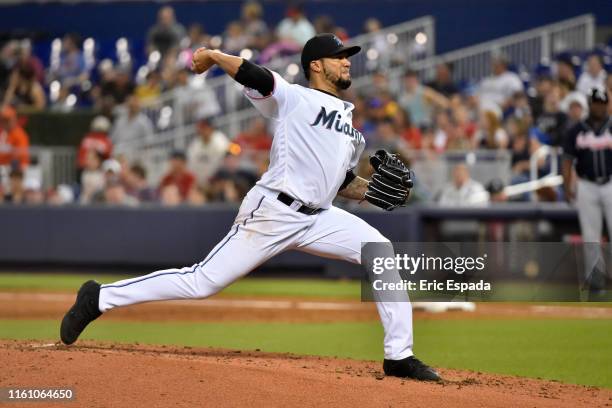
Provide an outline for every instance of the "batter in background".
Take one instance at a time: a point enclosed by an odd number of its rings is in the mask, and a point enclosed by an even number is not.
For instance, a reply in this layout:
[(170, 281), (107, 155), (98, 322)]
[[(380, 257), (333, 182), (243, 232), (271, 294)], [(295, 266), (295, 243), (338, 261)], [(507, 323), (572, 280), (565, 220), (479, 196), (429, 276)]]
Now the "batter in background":
[[(564, 145), (564, 159), (562, 163), (562, 170), (565, 194), (568, 201), (574, 202), (578, 211), (580, 225), (584, 246), (585, 268), (585, 280), (590, 292), (597, 293), (605, 289), (608, 275), (602, 255), (600, 244), (604, 217), (606, 221), (609, 235), (612, 231), (612, 120), (607, 112), (609, 97), (605, 90), (597, 88), (592, 90), (589, 101), (589, 115), (587, 119), (579, 123), (567, 133)], [(573, 189), (572, 170), (574, 166), (578, 177), (575, 193)]]
[[(60, 331), (62, 342), (72, 344), (89, 323), (108, 310), (143, 302), (176, 299), (208, 298), (272, 257), (287, 250), (299, 250), (319, 256), (361, 263), (362, 242), (377, 242), (387, 249), (386, 256), (394, 257), (392, 245), (381, 233), (358, 217), (332, 205), (336, 195), (355, 200), (366, 200), (389, 211), (406, 202), (411, 184), (404, 182), (403, 171), (408, 171), (398, 159), (382, 152), (382, 163), (370, 182), (353, 174), (365, 146), (364, 136), (352, 126), (353, 104), (338, 97), (340, 91), (348, 88), (351, 84), (349, 57), (359, 52), (361, 47), (346, 47), (334, 34), (320, 34), (307, 41), (300, 60), (310, 87), (287, 83), (279, 74), (238, 57), (207, 49), (199, 49), (193, 56), (193, 70), (201, 74), (216, 65), (245, 87), (245, 95), (262, 114), (276, 123), (268, 170), (246, 196), (230, 231), (203, 261), (188, 267), (158, 271), (144, 276), (103, 285), (93, 281), (86, 282), (79, 291), (76, 302), (63, 319)], [(387, 375), (425, 380), (440, 380), (438, 373), (413, 356), (412, 310), (407, 293), (385, 301), (378, 299), (376, 304), (384, 330), (384, 371)], [(372, 263), (363, 252), (366, 265)]]

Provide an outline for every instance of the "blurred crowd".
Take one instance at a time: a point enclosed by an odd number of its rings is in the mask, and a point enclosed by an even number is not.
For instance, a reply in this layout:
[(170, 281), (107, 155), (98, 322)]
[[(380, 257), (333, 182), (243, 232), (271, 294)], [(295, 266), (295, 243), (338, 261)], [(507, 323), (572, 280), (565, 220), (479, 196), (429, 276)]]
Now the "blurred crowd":
[[(320, 32), (333, 32), (344, 40), (349, 39), (345, 29), (336, 25), (329, 15), (320, 15), (310, 19), (300, 3), (290, 3), (286, 10), (286, 16), (273, 28), (264, 21), (264, 10), (259, 2), (251, 0), (243, 4), (240, 18), (228, 23), (223, 33), (212, 35), (201, 24), (195, 23), (186, 27), (176, 18), (174, 10), (170, 5), (159, 8), (157, 20), (148, 30), (144, 56), (136, 55), (127, 38), (117, 40), (114, 54), (109, 58), (101, 58), (94, 38), (83, 39), (78, 33), (69, 33), (51, 43), (50, 60), (44, 62), (33, 53), (33, 45), (30, 39), (13, 39), (0, 44), (0, 103), (13, 106), (21, 111), (35, 111), (45, 109), (69, 111), (79, 107), (93, 107), (110, 117), (115, 107), (124, 103), (129, 96), (135, 94), (143, 101), (156, 98), (164, 92), (185, 86), (193, 52), (200, 47), (219, 49), (231, 54), (244, 55), (253, 60), (265, 64), (276, 58), (299, 53), (307, 39)], [(364, 23), (364, 32), (380, 30), (381, 24), (372, 18)]]
[[(264, 22), (262, 5), (252, 0), (244, 4), (240, 20), (230, 22), (222, 35), (210, 35), (198, 24), (185, 28), (176, 18), (171, 6), (163, 6), (147, 36), (148, 64), (135, 73), (128, 56), (115, 62), (103, 61), (94, 67), (88, 46), (72, 33), (64, 37), (56, 57), (47, 68), (33, 53), (29, 41), (12, 41), (3, 46), (0, 58), (0, 202), (17, 204), (66, 203), (128, 205), (155, 203), (170, 206), (225, 202), (238, 203), (266, 169), (273, 131), (272, 124), (257, 118), (240, 134), (225, 134), (216, 126), (215, 116), (220, 110), (211, 103), (215, 96), (205, 95), (206, 109), (195, 109), (192, 113), (197, 135), (185, 149), (173, 151), (167, 158), (166, 172), (158, 183), (152, 183), (147, 169), (140, 163), (127, 160), (121, 149), (126, 141), (151, 138), (158, 124), (143, 112), (142, 105), (171, 89), (190, 98), (194, 78), (189, 69), (192, 53), (200, 46), (219, 48), (238, 55), (246, 49), (256, 54), (255, 61), (264, 63), (276, 57), (299, 52), (305, 41), (317, 32), (333, 32), (344, 40), (348, 35), (326, 15), (310, 20), (299, 5), (289, 5), (285, 18), (274, 29)], [(513, 62), (501, 54), (492, 58), (490, 75), (477, 83), (456, 82), (452, 64), (442, 63), (437, 66), (431, 80), (424, 82), (422, 74), (407, 67), (401, 78), (390, 78), (384, 70), (372, 72), (370, 84), (358, 91), (349, 89), (342, 97), (354, 103), (353, 125), (365, 135), (368, 150), (385, 149), (397, 153), (408, 162), (418, 157), (432, 160), (443, 153), (481, 150), (502, 151), (510, 155), (511, 185), (530, 180), (530, 156), (543, 145), (560, 146), (568, 129), (588, 116), (587, 96), (592, 88), (603, 88), (612, 94), (612, 75), (607, 74), (602, 54), (594, 52), (578, 65), (570, 55), (561, 55), (546, 69), (539, 70), (528, 83), (515, 72)], [(75, 185), (43, 187), (40, 164), (34, 155), (30, 155), (28, 136), (20, 122), (18, 112), (46, 109), (67, 111), (87, 101), (98, 113), (79, 145)], [(523, 196), (507, 197), (503, 193), (506, 182), (495, 177), (484, 184), (474, 180), (465, 164), (454, 167), (448, 185), (434, 191), (418, 178), (411, 200), (433, 202), (452, 206), (527, 199)], [(563, 199), (558, 190), (550, 188), (538, 191), (539, 200), (554, 201)], [(365, 32), (380, 30), (380, 23), (372, 19), (365, 23)], [(538, 162), (538, 171), (543, 175), (549, 171), (550, 161), (543, 159)], [(367, 178), (369, 170), (365, 154), (359, 173)]]

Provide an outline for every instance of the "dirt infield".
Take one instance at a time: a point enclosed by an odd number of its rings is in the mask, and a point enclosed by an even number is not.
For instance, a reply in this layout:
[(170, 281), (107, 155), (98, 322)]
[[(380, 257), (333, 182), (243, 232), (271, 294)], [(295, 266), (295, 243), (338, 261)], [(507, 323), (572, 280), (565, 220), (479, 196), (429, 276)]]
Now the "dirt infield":
[[(0, 402), (0, 407), (130, 407), (305, 406), (352, 407), (356, 406), (465, 407), (577, 407), (612, 406), (612, 390), (564, 384), (556, 382), (455, 370), (440, 369), (446, 382), (435, 384), (383, 377), (380, 362), (372, 362), (280, 354), (171, 346), (118, 345), (80, 341), (77, 346), (66, 347), (49, 342), (0, 341), (0, 387), (70, 387), (75, 390), (77, 401), (52, 404), (47, 402), (10, 404)], [(375, 305), (360, 302), (301, 299), (215, 297), (207, 300), (151, 303), (111, 311), (104, 319), (127, 321), (250, 321), (321, 322), (378, 320)], [(460, 319), (567, 318), (612, 319), (612, 308), (516, 304), (479, 304), (475, 312), (415, 313), (415, 319)], [(50, 293), (0, 292), (0, 319), (60, 319), (74, 300), (74, 294)]]
[[(422, 383), (383, 376), (379, 363), (256, 352), (241, 352), (213, 349), (115, 345), (86, 342), (72, 347), (28, 342), (0, 341), (0, 361), (12, 370), (0, 370), (0, 387), (19, 386), (73, 387), (77, 401), (58, 404), (43, 403), (45, 407), (160, 407), (229, 406), (252, 407), (270, 406), (335, 407), (374, 406), (447, 407), (583, 407), (606, 406), (612, 405), (612, 391), (546, 381), (452, 370), (440, 370), (446, 381), (442, 383)], [(1, 406), (40, 407), (41, 403), (22, 403), (16, 404), (0, 404)]]

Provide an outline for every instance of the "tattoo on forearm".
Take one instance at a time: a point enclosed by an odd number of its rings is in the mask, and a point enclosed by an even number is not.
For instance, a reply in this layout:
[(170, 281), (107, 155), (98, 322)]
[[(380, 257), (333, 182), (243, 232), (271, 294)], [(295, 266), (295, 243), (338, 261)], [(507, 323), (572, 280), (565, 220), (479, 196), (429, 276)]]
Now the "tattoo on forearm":
[(367, 190), (368, 185), (368, 181), (361, 177), (357, 177), (350, 183), (349, 183), (347, 187), (337, 193), (339, 195), (345, 198), (357, 200), (362, 200)]

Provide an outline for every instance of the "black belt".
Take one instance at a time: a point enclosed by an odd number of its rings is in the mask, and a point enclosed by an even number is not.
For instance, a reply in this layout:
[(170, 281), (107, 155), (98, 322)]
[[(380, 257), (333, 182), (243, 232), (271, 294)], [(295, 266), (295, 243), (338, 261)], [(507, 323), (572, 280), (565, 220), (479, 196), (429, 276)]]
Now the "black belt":
[[(311, 208), (305, 205), (300, 205), (300, 207), (296, 209), (296, 211), (307, 215), (313, 215), (317, 214), (323, 210), (319, 208)], [(282, 192), (278, 195), (277, 199), (291, 208), (295, 203), (300, 203), (288, 195)]]
[(582, 177), (586, 180), (599, 185), (603, 185), (606, 184), (612, 180), (612, 177), (608, 175), (609, 176), (599, 177)]

